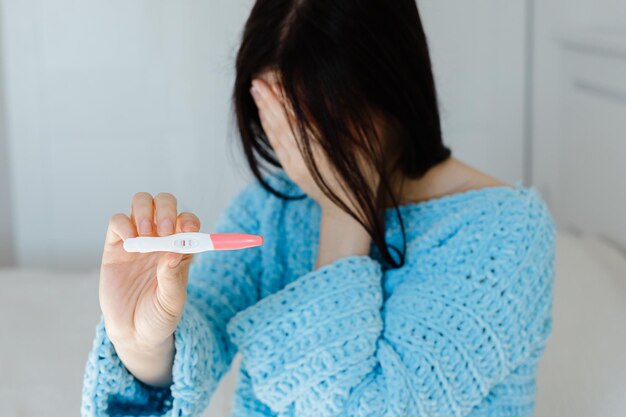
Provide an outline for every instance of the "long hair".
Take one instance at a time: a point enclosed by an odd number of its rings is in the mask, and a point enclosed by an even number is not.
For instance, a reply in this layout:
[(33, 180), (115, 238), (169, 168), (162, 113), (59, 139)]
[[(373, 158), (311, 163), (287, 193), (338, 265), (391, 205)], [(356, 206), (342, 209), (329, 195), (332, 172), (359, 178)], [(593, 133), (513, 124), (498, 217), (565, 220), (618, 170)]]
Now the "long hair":
[[(246, 159), (253, 174), (269, 192), (283, 199), (303, 198), (307, 196), (288, 196), (272, 188), (264, 179), (264, 171), (282, 167), (262, 129), (257, 109), (249, 90), (253, 78), (265, 69), (276, 69), (287, 101), (293, 110), (298, 131), (298, 146), (313, 178), (325, 195), (364, 226), (386, 262), (394, 268), (404, 265), (406, 246), (405, 228), (392, 187), (392, 177), (419, 179), (432, 167), (450, 157), (452, 151), (443, 144), (436, 91), (427, 42), (415, 0), (256, 0), (245, 26), (236, 59), (236, 78), (233, 93), (234, 112)], [(314, 141), (318, 144), (350, 198), (363, 211), (357, 214), (327, 185), (316, 164), (312, 151)], [(390, 201), (400, 219), (404, 249), (393, 248), (399, 255), (399, 261), (393, 257), (385, 240), (385, 201)], [(373, 190), (364, 171), (362, 160), (379, 175), (379, 186)], [(375, 127), (375, 120), (382, 121), (390, 134), (383, 139)]]

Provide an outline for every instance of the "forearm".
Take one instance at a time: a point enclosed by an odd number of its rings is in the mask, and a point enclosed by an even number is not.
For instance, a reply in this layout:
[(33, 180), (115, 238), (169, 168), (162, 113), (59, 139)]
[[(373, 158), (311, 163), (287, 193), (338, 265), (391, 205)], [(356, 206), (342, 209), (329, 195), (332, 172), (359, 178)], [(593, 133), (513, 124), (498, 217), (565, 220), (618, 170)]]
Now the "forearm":
[(322, 208), (322, 212), (320, 226), (320, 236), (317, 259), (315, 269), (331, 263), (339, 259), (356, 255), (370, 255), (371, 238), (363, 226), (359, 223), (347, 213), (335, 208), (329, 209)]
[(172, 370), (175, 352), (175, 348), (173, 336), (171, 336), (163, 345), (152, 349), (141, 349), (114, 343), (115, 349), (120, 359), (129, 372), (142, 382), (155, 387), (166, 387), (172, 384)]

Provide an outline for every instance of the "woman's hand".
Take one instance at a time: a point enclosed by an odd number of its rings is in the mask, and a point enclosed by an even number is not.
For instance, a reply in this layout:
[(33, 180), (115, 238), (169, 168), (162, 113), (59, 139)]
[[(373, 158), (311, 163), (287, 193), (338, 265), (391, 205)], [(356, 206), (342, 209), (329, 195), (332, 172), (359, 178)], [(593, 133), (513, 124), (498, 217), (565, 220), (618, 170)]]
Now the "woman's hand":
[(169, 193), (159, 193), (154, 198), (149, 193), (139, 192), (132, 198), (130, 218), (121, 212), (112, 216), (106, 235), (100, 272), (99, 297), (107, 334), (127, 368), (138, 378), (149, 384), (167, 385), (171, 378), (171, 361), (173, 357), (173, 334), (180, 320), (185, 302), (189, 265), (193, 255), (167, 252), (139, 253), (127, 253), (123, 247), (123, 241), (128, 238), (140, 236), (165, 236), (180, 232), (197, 232), (200, 228), (199, 218), (191, 213), (177, 213), (177, 199)]
[[(293, 113), (282, 98), (282, 91), (276, 83), (269, 84), (262, 80), (254, 79), (251, 91), (258, 109), (261, 122), (264, 130), (282, 166), (290, 178), (306, 193), (320, 205), (322, 212), (318, 253), (315, 270), (340, 258), (355, 255), (369, 255), (371, 242), (371, 237), (361, 224), (341, 209), (324, 194), (314, 181), (297, 146), (296, 139), (289, 126), (288, 117), (295, 121)], [(322, 175), (331, 188), (346, 204), (353, 209), (351, 200), (345, 194), (331, 167), (317, 143), (311, 143), (312, 149), (316, 163)], [(377, 184), (374, 176), (370, 173), (371, 182)], [(358, 214), (361, 210), (355, 210)]]
[[(284, 97), (282, 89), (276, 81), (272, 80), (265, 81), (257, 78), (252, 81), (251, 93), (257, 106), (262, 127), (282, 166), (287, 174), (306, 194), (317, 202), (324, 211), (332, 211), (339, 210), (338, 206), (323, 193), (314, 180), (297, 145), (297, 140), (290, 128), (289, 120), (292, 120), (296, 136), (297, 134), (295, 116)], [(356, 212), (361, 212), (352, 206), (352, 202), (341, 186), (338, 178), (324, 154), (319, 144), (311, 140), (311, 147), (315, 162), (323, 178), (333, 191), (344, 202)]]

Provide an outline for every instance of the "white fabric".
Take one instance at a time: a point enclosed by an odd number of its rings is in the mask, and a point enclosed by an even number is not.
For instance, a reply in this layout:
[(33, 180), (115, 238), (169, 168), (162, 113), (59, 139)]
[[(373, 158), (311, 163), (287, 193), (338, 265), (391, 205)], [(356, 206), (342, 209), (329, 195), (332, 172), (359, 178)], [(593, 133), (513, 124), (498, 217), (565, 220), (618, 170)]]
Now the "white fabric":
[(537, 407), (535, 415), (539, 417), (584, 417), (626, 417), (626, 256), (600, 240), (562, 233), (557, 237), (556, 272), (553, 308), (553, 333), (539, 366)]

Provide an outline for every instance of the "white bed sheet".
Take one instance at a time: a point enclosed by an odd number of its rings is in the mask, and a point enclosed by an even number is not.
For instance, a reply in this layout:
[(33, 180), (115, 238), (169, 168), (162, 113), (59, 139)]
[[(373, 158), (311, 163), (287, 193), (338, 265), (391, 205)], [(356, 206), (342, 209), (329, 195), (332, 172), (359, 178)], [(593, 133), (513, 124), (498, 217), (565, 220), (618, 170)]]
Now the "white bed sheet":
[(561, 231), (557, 238), (556, 273), (553, 307), (553, 332), (540, 363), (538, 374), (538, 391), (536, 417), (626, 417), (626, 256), (600, 240), (590, 237), (578, 237)]
[[(540, 364), (536, 416), (557, 417), (626, 417), (626, 280), (626, 259), (612, 248), (597, 240), (577, 237), (560, 231), (557, 238), (557, 262), (554, 307), (554, 325), (553, 334)], [(0, 375), (0, 403), (5, 417), (65, 417), (78, 415), (84, 366), (99, 315), (97, 288), (98, 270), (83, 272), (50, 271), (31, 269), (0, 269)], [(238, 359), (231, 372), (223, 379), (205, 415), (213, 417), (225, 417), (229, 415)]]

